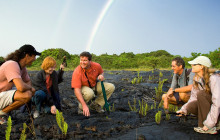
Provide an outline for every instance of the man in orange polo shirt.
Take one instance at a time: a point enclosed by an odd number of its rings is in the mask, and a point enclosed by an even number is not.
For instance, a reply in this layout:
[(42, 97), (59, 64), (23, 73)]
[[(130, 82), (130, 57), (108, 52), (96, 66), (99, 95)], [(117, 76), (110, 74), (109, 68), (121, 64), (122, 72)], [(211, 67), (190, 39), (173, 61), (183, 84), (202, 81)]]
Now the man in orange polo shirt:
[[(90, 105), (90, 109), (95, 111), (99, 113), (103, 113), (104, 111), (102, 108), (105, 104), (104, 100), (101, 86), (101, 82), (97, 82), (97, 79), (101, 81), (105, 80), (104, 79), (103, 70), (100, 64), (91, 61), (92, 59), (92, 55), (88, 52), (82, 52), (80, 55), (80, 65), (76, 67), (72, 75), (71, 87), (74, 88), (74, 92), (79, 102), (78, 114), (82, 114), (86, 116), (90, 116), (90, 112), (87, 103), (97, 95), (97, 97), (94, 102), (93, 101)], [(111, 95), (114, 91), (115, 90), (115, 86), (114, 85), (110, 83), (104, 82), (104, 84), (106, 92), (107, 99), (109, 99)]]

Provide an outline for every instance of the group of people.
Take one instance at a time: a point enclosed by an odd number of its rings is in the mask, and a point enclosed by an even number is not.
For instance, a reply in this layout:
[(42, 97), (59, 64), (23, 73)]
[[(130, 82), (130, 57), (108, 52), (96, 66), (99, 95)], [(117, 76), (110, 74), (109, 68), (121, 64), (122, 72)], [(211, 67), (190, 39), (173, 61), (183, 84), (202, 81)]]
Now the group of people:
[(194, 127), (194, 130), (199, 133), (217, 134), (217, 131), (220, 130), (220, 74), (214, 70), (210, 69), (211, 63), (210, 59), (205, 56), (198, 56), (193, 60), (188, 62), (192, 67), (192, 69), (185, 69), (185, 63), (182, 58), (178, 57), (172, 60), (171, 66), (173, 70), (173, 77), (172, 81), (171, 86), (167, 93), (163, 94), (162, 98), (164, 105), (165, 113), (169, 113), (168, 109), (170, 104), (181, 106), (180, 110), (177, 111), (178, 116), (186, 115), (190, 113), (198, 117), (198, 127)]
[[(57, 114), (56, 113), (57, 110), (61, 110), (61, 107), (58, 84), (63, 81), (63, 75), (66, 64), (61, 63), (59, 70), (55, 72), (56, 66), (56, 61), (53, 57), (48, 56), (43, 60), (40, 71), (30, 78), (27, 71), (26, 66), (30, 66), (32, 62), (36, 60), (36, 55), (41, 55), (41, 53), (37, 52), (32, 45), (28, 44), (24, 45), (14, 52), (10, 54), (5, 58), (5, 62), (2, 63), (0, 67), (0, 124), (6, 123), (6, 118), (5, 118), (10, 111), (20, 108), (26, 108), (22, 111), (26, 110), (31, 111), (31, 104), (35, 104), (35, 110), (33, 113), (33, 118), (39, 117), (42, 107), (45, 113)], [(90, 116), (90, 110), (93, 110), (99, 113), (104, 113), (103, 107), (105, 103), (101, 86), (100, 81), (104, 80), (104, 72), (100, 64), (92, 62), (92, 55), (88, 52), (82, 52), (80, 55), (80, 64), (74, 71), (72, 77), (71, 85), (77, 98), (79, 102), (79, 106), (78, 113), (86, 116)], [(107, 100), (111, 96), (115, 89), (115, 87), (112, 83), (103, 82), (106, 92)], [(96, 97), (94, 101), (92, 99)]]
[[(56, 63), (55, 59), (49, 56), (44, 59), (41, 66), (42, 70), (37, 73), (34, 77), (30, 78), (27, 72), (26, 66), (30, 66), (36, 58), (36, 55), (41, 55), (41, 53), (37, 52), (33, 46), (26, 44), (7, 56), (4, 63), (0, 67), (0, 124), (4, 124), (6, 121), (4, 117), (7, 113), (20, 107), (26, 105), (29, 110), (31, 110), (30, 104), (34, 103), (36, 107), (32, 117), (37, 118), (39, 116), (43, 107), (46, 113), (56, 114), (56, 109), (61, 110), (59, 91), (58, 84), (63, 81), (63, 75), (66, 64), (61, 64), (58, 72), (55, 71), (56, 67)], [(220, 127), (220, 74), (216, 73), (210, 69), (211, 63), (210, 59), (205, 56), (199, 56), (193, 60), (188, 62), (192, 67), (192, 69), (186, 69), (184, 60), (179, 57), (173, 59), (171, 65), (173, 72), (173, 77), (171, 86), (167, 93), (162, 96), (165, 112), (169, 114), (169, 104), (174, 104), (182, 107), (176, 113), (180, 116), (190, 113), (198, 116), (198, 127), (193, 128), (196, 132), (203, 133), (216, 134)], [(78, 114), (82, 114), (85, 116), (90, 116), (91, 110), (93, 110), (99, 113), (104, 113), (103, 107), (105, 103), (101, 85), (101, 81), (104, 81), (104, 72), (100, 64), (92, 61), (92, 55), (88, 52), (82, 52), (80, 55), (80, 65), (76, 67), (72, 75), (71, 87), (74, 91), (79, 103), (78, 110)], [(104, 82), (104, 85), (106, 92), (107, 99), (109, 99), (116, 87), (111, 83)]]

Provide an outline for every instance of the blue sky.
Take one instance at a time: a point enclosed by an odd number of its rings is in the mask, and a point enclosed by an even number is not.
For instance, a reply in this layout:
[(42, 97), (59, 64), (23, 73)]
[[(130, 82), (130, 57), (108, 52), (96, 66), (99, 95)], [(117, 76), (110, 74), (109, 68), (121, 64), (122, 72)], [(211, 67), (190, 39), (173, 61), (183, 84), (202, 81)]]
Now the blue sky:
[[(220, 47), (220, 0), (112, 0), (97, 30), (89, 50), (92, 53), (98, 55), (106, 53), (111, 54), (119, 54), (125, 52), (142, 53), (160, 50), (165, 50), (174, 55), (191, 56), (191, 52), (204, 53), (208, 53), (215, 50)], [(62, 48), (72, 54), (79, 54), (83, 51), (85, 51), (93, 29), (99, 16), (108, 0), (19, 0), (0, 0), (0, 44), (1, 48), (0, 55), (4, 57), (11, 52), (17, 49), (24, 44), (31, 44), (39, 51), (51, 48)]]

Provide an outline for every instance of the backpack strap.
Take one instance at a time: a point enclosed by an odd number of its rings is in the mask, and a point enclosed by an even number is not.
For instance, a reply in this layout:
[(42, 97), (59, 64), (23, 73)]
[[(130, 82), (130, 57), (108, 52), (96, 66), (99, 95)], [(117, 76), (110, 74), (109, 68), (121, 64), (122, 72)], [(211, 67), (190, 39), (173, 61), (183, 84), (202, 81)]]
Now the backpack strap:
[(186, 81), (186, 85), (188, 85), (189, 80), (189, 76), (192, 70), (193, 69), (186, 69), (185, 71)]

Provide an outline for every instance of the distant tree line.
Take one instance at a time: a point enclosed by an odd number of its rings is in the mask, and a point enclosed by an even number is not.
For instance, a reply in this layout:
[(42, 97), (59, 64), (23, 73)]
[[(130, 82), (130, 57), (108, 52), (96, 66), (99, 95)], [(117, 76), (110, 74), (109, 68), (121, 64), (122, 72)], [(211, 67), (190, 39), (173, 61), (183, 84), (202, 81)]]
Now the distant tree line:
[[(164, 50), (156, 50), (158, 51), (154, 51), (147, 53), (135, 54), (132, 52), (128, 52), (126, 53), (124, 52), (118, 55), (116, 54), (110, 55), (106, 53), (107, 54), (102, 54), (98, 56), (94, 54), (91, 55), (93, 56), (92, 61), (94, 61), (100, 63), (104, 69), (131, 69), (146, 68), (155, 69), (166, 68), (170, 68), (171, 63), (172, 59), (179, 56), (180, 55), (173, 55)], [(57, 68), (62, 62), (63, 56), (66, 56), (68, 65), (67, 69), (71, 69), (72, 70), (77, 66), (79, 65), (79, 55), (73, 55), (68, 53), (68, 52), (61, 48), (55, 48), (57, 49), (51, 48), (53, 49), (48, 49), (43, 51), (41, 56), (37, 58), (37, 60), (28, 68), (35, 70), (40, 69), (40, 66), (42, 62), (45, 57), (50, 56), (54, 57), (57, 61), (58, 65)], [(207, 54), (196, 53), (192, 52), (190, 57), (183, 57), (186, 63), (186, 67), (190, 67), (190, 66), (187, 62), (193, 59), (198, 56), (202, 55), (206, 56), (210, 58), (212, 62), (212, 67), (216, 68), (220, 68), (220, 47), (214, 51)], [(0, 61), (3, 60), (3, 57), (0, 57)]]

